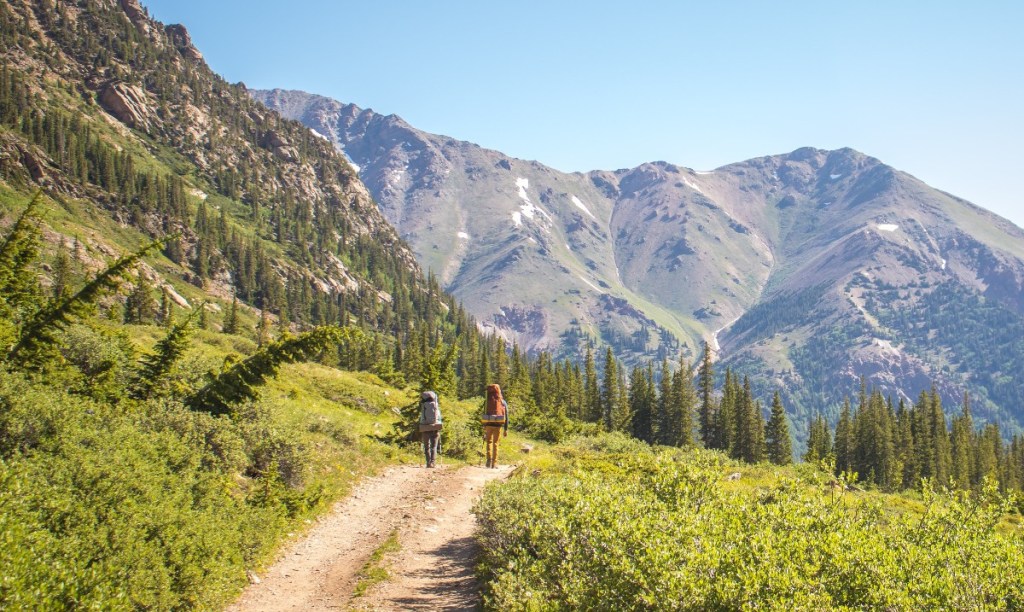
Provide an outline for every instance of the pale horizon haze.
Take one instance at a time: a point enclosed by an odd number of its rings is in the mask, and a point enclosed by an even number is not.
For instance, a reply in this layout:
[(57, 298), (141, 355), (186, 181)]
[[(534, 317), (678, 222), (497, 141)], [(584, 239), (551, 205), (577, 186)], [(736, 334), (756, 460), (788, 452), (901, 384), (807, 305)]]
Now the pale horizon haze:
[(808, 146), (824, 149), (851, 147), (1024, 226), (1024, 202), (1019, 185), (1024, 156), (1024, 3), (884, 2), (841, 3), (539, 2), (334, 2), (327, 0), (275, 3), (252, 0), (142, 0), (153, 16), (164, 23), (183, 23), (211, 67), (229, 81), (261, 89), (298, 89), (402, 117), (418, 129), (467, 141), (566, 171), (630, 168), (657, 159), (700, 170)]

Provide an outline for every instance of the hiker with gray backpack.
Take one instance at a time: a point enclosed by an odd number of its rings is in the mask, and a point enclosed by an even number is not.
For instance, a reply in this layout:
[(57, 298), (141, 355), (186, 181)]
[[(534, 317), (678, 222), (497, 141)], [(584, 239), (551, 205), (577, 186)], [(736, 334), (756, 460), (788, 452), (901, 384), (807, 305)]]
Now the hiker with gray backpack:
[(440, 432), (443, 426), (437, 394), (432, 391), (425, 391), (421, 394), (419, 428), (421, 439), (424, 445), (426, 468), (435, 468), (440, 445)]

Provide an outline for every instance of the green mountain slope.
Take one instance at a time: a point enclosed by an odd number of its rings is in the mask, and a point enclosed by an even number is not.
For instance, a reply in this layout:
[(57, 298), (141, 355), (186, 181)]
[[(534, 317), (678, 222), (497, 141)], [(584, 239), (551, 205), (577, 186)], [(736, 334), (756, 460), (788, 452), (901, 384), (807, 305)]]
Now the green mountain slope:
[[(425, 301), (429, 291), (411, 252), (385, 220), (345, 159), (299, 124), (285, 120), (250, 100), (243, 86), (228, 84), (208, 69), (181, 26), (165, 26), (150, 20), (136, 2), (90, 2), (87, 8), (42, 2), (12, 2), (0, 7), (2, 46), (0, 94), (2, 178), (14, 190), (25, 194), (40, 185), (53, 196), (84, 207), (87, 214), (153, 235), (181, 230), (183, 237), (166, 248), (170, 275), (225, 301), (236, 295), (244, 302), (296, 323), (324, 323), (356, 314), (382, 329), (413, 317), (414, 302)], [(66, 217), (65, 240), (87, 233), (78, 211)], [(95, 232), (97, 245), (111, 239), (106, 229)]]

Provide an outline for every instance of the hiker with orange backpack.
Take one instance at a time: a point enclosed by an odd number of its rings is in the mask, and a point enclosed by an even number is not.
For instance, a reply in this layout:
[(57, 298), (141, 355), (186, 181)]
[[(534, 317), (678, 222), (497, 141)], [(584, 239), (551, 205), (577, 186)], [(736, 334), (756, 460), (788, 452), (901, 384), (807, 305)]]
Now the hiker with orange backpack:
[(486, 400), (484, 413), (481, 418), (484, 429), (484, 434), (486, 450), (486, 468), (497, 468), (498, 445), (503, 430), (506, 437), (508, 425), (508, 406), (502, 395), (499, 385), (491, 384), (486, 387)]

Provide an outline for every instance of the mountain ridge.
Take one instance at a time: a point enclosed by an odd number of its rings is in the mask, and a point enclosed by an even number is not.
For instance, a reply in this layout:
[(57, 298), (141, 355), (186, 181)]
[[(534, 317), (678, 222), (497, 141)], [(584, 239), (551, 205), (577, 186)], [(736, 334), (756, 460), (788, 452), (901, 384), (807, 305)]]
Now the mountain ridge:
[[(704, 341), (721, 347), (724, 365), (753, 376), (763, 398), (773, 384), (787, 389), (799, 422), (818, 410), (832, 415), (843, 394), (854, 392), (862, 375), (896, 397), (911, 396), (912, 385), (934, 381), (950, 407), (967, 391), (977, 395), (990, 411), (1020, 425), (1021, 411), (988, 399), (996, 382), (981, 382), (960, 349), (923, 347), (890, 311), (895, 303), (915, 305), (946, 283), (986, 297), (1019, 317), (1024, 311), (1024, 230), (990, 212), (848, 147), (829, 151), (806, 146), (784, 154), (763, 156), (700, 172), (664, 161), (619, 170), (566, 173), (448, 137), (422, 132), (398, 117), (308, 94), (273, 90), (249, 93), (276, 109), (287, 100), (296, 119), (331, 139), (360, 167), (360, 177), (425, 268), (433, 270), (485, 327), (527, 347), (580, 355), (589, 341), (612, 345), (627, 362), (682, 354), (695, 361)], [(835, 336), (844, 349), (826, 358), (844, 392), (828, 391), (825, 372), (811, 373), (823, 338)], [(479, 296), (500, 289), (509, 294), (501, 300)], [(1024, 356), (1014, 348), (1012, 362)]]

